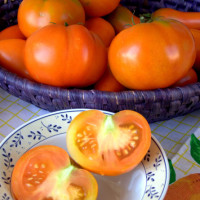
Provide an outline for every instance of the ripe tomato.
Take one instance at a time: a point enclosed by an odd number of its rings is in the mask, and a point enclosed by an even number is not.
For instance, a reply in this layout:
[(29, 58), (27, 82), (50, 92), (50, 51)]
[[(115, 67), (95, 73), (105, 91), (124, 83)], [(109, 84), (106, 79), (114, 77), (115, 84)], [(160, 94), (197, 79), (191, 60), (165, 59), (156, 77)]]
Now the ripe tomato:
[(24, 63), (23, 56), (25, 45), (25, 40), (19, 39), (8, 39), (6, 40), (0, 40), (0, 65), (4, 68), (13, 73), (15, 73), (20, 76), (32, 80), (32, 79), (27, 70)]
[(57, 25), (53, 24), (42, 28), (34, 34), (30, 36), (27, 40), (25, 48), (25, 62), (27, 69), (32, 77), (38, 82), (46, 84), (55, 86), (72, 87), (84, 87), (93, 84), (101, 77), (105, 70), (107, 65), (107, 51), (105, 46), (99, 37), (95, 34), (91, 32), (85, 27), (81, 25), (71, 25), (66, 27), (62, 25)]
[(107, 47), (109, 46), (112, 40), (115, 36), (115, 31), (113, 27), (109, 22), (104, 19), (100, 17), (93, 17), (95, 18), (91, 18), (87, 20), (86, 21), (85, 26), (91, 31), (92, 31), (98, 35), (102, 40), (106, 46)]
[(196, 71), (192, 68), (190, 69), (189, 70), (186, 75), (185, 75), (180, 79), (171, 86), (173, 87), (179, 87), (184, 86), (195, 83), (198, 81), (198, 77)]
[(170, 19), (174, 19), (183, 23), (189, 28), (200, 29), (200, 12), (186, 12), (177, 10), (170, 8), (161, 8), (157, 10), (152, 14), (152, 16), (153, 18), (158, 17), (164, 17)]
[(114, 76), (121, 84), (130, 89), (147, 90), (168, 87), (180, 79), (193, 66), (196, 56), (194, 39), (189, 29), (183, 24), (177, 21), (159, 18), (150, 23), (141, 23), (120, 32), (113, 40), (110, 46), (108, 54), (109, 65)]
[(108, 66), (102, 77), (94, 84), (94, 89), (102, 91), (117, 92), (124, 91), (126, 88), (117, 81), (110, 70), (109, 66)]
[(67, 140), (67, 147), (72, 158), (80, 165), (84, 168), (93, 172), (103, 175), (117, 175), (128, 172), (140, 163), (149, 149), (151, 141), (151, 131), (148, 123), (144, 117), (135, 111), (127, 110), (120, 111), (112, 116), (110, 115), (106, 115), (102, 112), (97, 110), (87, 110), (89, 111), (84, 111), (74, 118), (67, 131), (66, 142)]
[(121, 0), (80, 0), (85, 10), (86, 15), (88, 16), (99, 17), (104, 16), (108, 14), (114, 10), (118, 5), (120, 1)]
[(135, 16), (129, 9), (121, 5), (117, 5), (119, 6), (112, 12), (107, 16), (106, 17), (106, 18), (113, 26), (116, 32), (117, 33), (118, 33), (123, 30), (130, 27), (135, 25), (136, 24), (140, 23), (140, 21), (139, 17)]
[(74, 200), (81, 199), (88, 200), (92, 200), (96, 199), (98, 190), (98, 186), (96, 181), (92, 174), (87, 171), (83, 169), (79, 169), (70, 164), (70, 159), (66, 151), (59, 147), (51, 145), (42, 145), (44, 146), (39, 146), (32, 149), (23, 154), (17, 162), (14, 168), (11, 179), (11, 189), (14, 199), (19, 200), (45, 200), (56, 199), (63, 200), (67, 199)]
[(0, 34), (0, 40), (7, 39), (26, 39), (26, 38), (22, 33), (20, 30), (18, 25), (14, 25), (9, 27), (8, 27), (1, 31)]
[(190, 29), (194, 38), (195, 42), (196, 50), (196, 57), (195, 61), (194, 66), (193, 66), (196, 71), (197, 69), (197, 72), (200, 72), (200, 30), (194, 29)]
[(83, 8), (79, 0), (50, 0), (46, 1), (42, 0), (23, 0), (19, 7), (18, 12), (18, 24), (20, 29), (25, 36), (28, 37), (34, 32), (40, 28), (50, 24), (51, 23), (60, 24), (64, 25), (66, 23), (68, 24), (85, 23), (85, 13)]

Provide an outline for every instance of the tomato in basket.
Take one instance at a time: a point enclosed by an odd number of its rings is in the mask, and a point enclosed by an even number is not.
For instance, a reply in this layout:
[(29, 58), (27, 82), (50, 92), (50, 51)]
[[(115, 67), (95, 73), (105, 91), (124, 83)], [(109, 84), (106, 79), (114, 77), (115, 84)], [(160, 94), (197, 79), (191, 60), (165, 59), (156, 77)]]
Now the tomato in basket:
[(86, 170), (77, 168), (70, 164), (70, 159), (66, 151), (59, 147), (51, 145), (44, 145), (42, 146), (34, 147), (33, 149), (29, 150), (19, 158), (14, 168), (11, 179), (11, 189), (13, 198), (17, 200), (48, 200), (55, 199), (64, 200), (68, 199), (73, 200), (94, 200), (97, 198), (98, 188), (97, 182), (92, 174)]
[(42, 28), (28, 38), (26, 43), (25, 50), (24, 58), (26, 67), (33, 79), (40, 83), (46, 84), (54, 86), (69, 87), (85, 87), (93, 84), (101, 77), (105, 70), (107, 66), (107, 50), (104, 44), (100, 38), (95, 33), (91, 32), (85, 27), (81, 25), (72, 25), (66, 26), (53, 24)]
[(171, 8), (160, 8), (156, 10), (152, 15), (153, 18), (160, 17), (164, 17), (170, 19), (174, 19), (183, 23), (189, 28), (200, 29), (200, 12), (192, 12), (186, 11), (188, 12), (176, 10)]
[(25, 40), (19, 39), (6, 39), (4, 40), (0, 40), (0, 66), (6, 69), (11, 72), (16, 74), (24, 78), (26, 78), (30, 80), (32, 80), (32, 79), (27, 70), (24, 63), (23, 56), (25, 45)]
[(107, 16), (106, 15), (106, 20), (108, 20), (113, 26), (116, 32), (117, 33), (118, 33), (123, 30), (130, 27), (135, 25), (136, 24), (140, 23), (140, 18), (134, 15), (127, 7), (123, 6), (120, 3), (116, 9)]
[(198, 81), (198, 77), (196, 71), (192, 68), (190, 69), (189, 70), (186, 75), (185, 75), (175, 83), (171, 86), (173, 87), (179, 87), (184, 86), (195, 83)]
[(60, 24), (64, 25), (65, 23), (70, 24), (85, 23), (85, 12), (79, 0), (50, 0), (46, 1), (42, 0), (23, 0), (19, 7), (17, 16), (19, 28), (26, 37), (28, 37), (34, 32), (42, 27), (43, 27), (50, 24), (51, 23)]
[(13, 25), (11, 26), (6, 28), (0, 32), (0, 40), (9, 39), (23, 39), (25, 40), (26, 38), (22, 33), (20, 30), (18, 25), (16, 24), (17, 25)]
[(200, 73), (200, 30), (196, 29), (190, 29), (190, 31), (191, 31), (194, 38), (196, 49), (196, 57), (195, 61), (194, 66), (193, 66), (195, 70), (199, 73)]
[(120, 0), (80, 0), (85, 10), (86, 15), (88, 16), (95, 17), (99, 17), (104, 16), (108, 14), (114, 10), (119, 4)]
[(117, 81), (110, 70), (109, 65), (106, 70), (102, 76), (94, 85), (94, 89), (102, 91), (114, 92), (118, 92), (126, 90), (126, 88)]
[(112, 40), (115, 36), (115, 31), (112, 25), (106, 20), (101, 17), (93, 17), (95, 18), (91, 18), (87, 20), (86, 21), (85, 26), (91, 31), (92, 31), (98, 35), (102, 40), (106, 46), (106, 47), (110, 47), (109, 46)]
[(139, 164), (147, 153), (151, 143), (151, 132), (150, 127), (146, 119), (140, 114), (134, 111), (128, 110), (124, 110), (112, 115), (107, 115), (98, 110), (88, 110), (82, 112), (75, 117), (70, 124), (66, 134), (67, 148), (72, 159), (85, 169), (103, 175), (117, 175), (125, 173), (131, 170)]
[(108, 54), (109, 65), (114, 76), (121, 84), (130, 89), (144, 90), (148, 90), (168, 87), (173, 84), (186, 74), (189, 69), (193, 66), (196, 56), (195, 43), (191, 32), (183, 23), (171, 19), (157, 18), (151, 22), (138, 24), (122, 31), (115, 37), (111, 43)]

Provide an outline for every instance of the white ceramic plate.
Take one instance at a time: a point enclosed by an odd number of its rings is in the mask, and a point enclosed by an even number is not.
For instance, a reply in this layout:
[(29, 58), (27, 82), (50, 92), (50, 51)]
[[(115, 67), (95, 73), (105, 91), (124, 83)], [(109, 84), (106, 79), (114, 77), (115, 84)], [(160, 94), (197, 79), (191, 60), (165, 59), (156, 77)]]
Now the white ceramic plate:
[[(65, 139), (66, 131), (72, 119), (78, 114), (85, 109), (73, 109), (71, 110), (65, 110), (51, 113), (32, 120), (15, 130), (4, 139), (0, 145), (0, 200), (12, 200), (10, 189), (10, 183), (12, 171), (16, 162), (24, 152), (35, 146), (46, 144), (50, 144), (59, 146), (67, 150), (66, 148)], [(102, 176), (94, 174), (97, 180), (99, 188), (98, 200), (162, 200), (166, 193), (169, 182), (169, 170), (167, 157), (163, 149), (153, 135), (152, 137), (151, 147), (141, 163), (133, 170), (126, 174), (114, 177)], [(114, 114), (110, 112), (102, 111), (107, 114)]]

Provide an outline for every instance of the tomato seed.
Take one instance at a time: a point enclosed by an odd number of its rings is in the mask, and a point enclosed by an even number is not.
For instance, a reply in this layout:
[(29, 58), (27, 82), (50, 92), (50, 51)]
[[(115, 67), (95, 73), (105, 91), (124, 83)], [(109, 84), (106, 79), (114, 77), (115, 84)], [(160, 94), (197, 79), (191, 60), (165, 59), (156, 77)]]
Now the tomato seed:
[(133, 138), (134, 140), (138, 140), (140, 138), (138, 136), (134, 136)]
[(132, 132), (132, 134), (136, 134), (138, 132), (135, 128)]
[(79, 134), (78, 132), (77, 137), (83, 137), (83, 136), (80, 132)]
[(135, 147), (136, 143), (135, 141), (132, 141), (130, 144), (131, 147)]
[(123, 150), (125, 151), (123, 151), (125, 155), (128, 155), (129, 153), (130, 152), (126, 149)]

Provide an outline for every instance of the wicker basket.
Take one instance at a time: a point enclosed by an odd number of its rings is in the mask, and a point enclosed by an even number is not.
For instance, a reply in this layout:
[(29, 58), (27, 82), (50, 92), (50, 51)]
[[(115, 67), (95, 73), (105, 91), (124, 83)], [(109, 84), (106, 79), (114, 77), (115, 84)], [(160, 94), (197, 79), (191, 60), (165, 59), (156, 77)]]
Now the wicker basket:
[[(171, 88), (153, 90), (151, 91), (125, 91), (116, 93), (114, 92), (105, 92), (94, 90), (66, 89), (44, 85), (32, 82), (28, 80), (21, 78), (16, 75), (9, 72), (2, 68), (0, 68), (0, 87), (7, 91), (8, 93), (48, 111), (53, 111), (72, 108), (85, 108), (100, 109), (115, 112), (126, 109), (134, 110), (145, 116), (149, 122), (153, 122), (168, 119), (186, 114), (196, 110), (200, 108), (200, 82), (188, 86), (170, 89)], [(186, 11), (200, 11), (200, 4), (198, 0), (130, 0), (122, 0), (121, 3), (137, 13), (151, 12), (160, 7), (169, 7)], [(21, 1), (19, 0), (0, 0), (0, 30), (11, 25), (16, 24), (16, 18), (18, 6)]]

